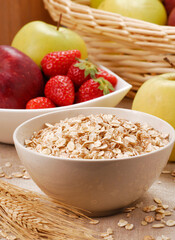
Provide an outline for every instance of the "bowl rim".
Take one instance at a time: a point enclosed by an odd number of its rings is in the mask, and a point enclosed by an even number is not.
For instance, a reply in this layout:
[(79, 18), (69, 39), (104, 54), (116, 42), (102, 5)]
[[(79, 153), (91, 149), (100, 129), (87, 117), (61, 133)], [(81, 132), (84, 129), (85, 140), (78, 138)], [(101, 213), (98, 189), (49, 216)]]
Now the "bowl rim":
[(44, 113), (48, 113), (53, 111), (57, 111), (57, 109), (64, 110), (68, 109), (70, 107), (76, 108), (80, 107), (84, 107), (87, 103), (91, 103), (100, 101), (100, 100), (109, 98), (115, 95), (117, 94), (115, 93), (120, 93), (124, 91), (129, 91), (132, 87), (132, 85), (130, 84), (122, 78), (117, 74), (113, 72), (109, 69), (101, 65), (96, 65), (100, 68), (101, 68), (106, 71), (115, 76), (117, 76), (116, 77), (120, 83), (124, 83), (123, 84), (122, 88), (118, 89), (117, 90), (118, 84), (116, 86), (114, 91), (109, 94), (104, 95), (100, 97), (83, 102), (70, 105), (51, 108), (35, 109), (14, 109), (4, 108), (0, 108), (0, 113), (7, 113), (7, 112), (11, 113), (15, 112), (16, 113), (33, 113), (40, 112), (44, 114)]
[[(16, 128), (13, 134), (13, 138), (15, 147), (18, 146), (29, 153), (33, 155), (37, 155), (41, 157), (46, 158), (52, 159), (60, 161), (60, 160), (64, 161), (79, 162), (89, 162), (96, 163), (105, 162), (124, 161), (135, 159), (142, 157), (151, 155), (164, 150), (168, 148), (175, 143), (175, 130), (169, 123), (162, 119), (153, 115), (143, 112), (130, 109), (121, 108), (97, 107), (88, 107), (84, 108), (77, 108), (69, 109), (47, 113), (34, 117), (26, 121), (25, 121)], [(114, 109), (126, 112), (133, 112), (138, 113), (142, 115), (148, 116), (152, 118), (161, 122), (169, 127), (172, 132), (171, 133), (171, 138), (168, 144), (158, 149), (151, 152), (146, 153), (134, 156), (120, 158), (112, 159), (79, 159), (63, 158), (59, 157), (36, 152), (29, 149), (19, 142), (17, 138), (17, 134), (20, 128), (21, 128), (32, 121), (43, 118), (45, 116), (46, 116), (63, 112), (68, 111), (80, 111), (80, 113), (82, 109), (107, 109), (111, 109), (111, 113), (113, 109)], [(140, 121), (143, 122), (145, 121)]]

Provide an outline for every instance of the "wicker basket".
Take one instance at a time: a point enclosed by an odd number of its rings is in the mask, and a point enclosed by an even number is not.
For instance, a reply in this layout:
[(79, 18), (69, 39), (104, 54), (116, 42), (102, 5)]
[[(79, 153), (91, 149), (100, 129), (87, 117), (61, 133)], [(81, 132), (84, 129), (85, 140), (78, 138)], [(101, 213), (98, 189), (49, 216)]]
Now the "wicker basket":
[(129, 94), (129, 97), (133, 98), (136, 92), (143, 82), (150, 78), (151, 76), (174, 71), (174, 67), (173, 62), (175, 62), (175, 27), (161, 26), (130, 18), (124, 17), (118, 14), (102, 11), (89, 7), (89, 0), (78, 0), (74, 1), (66, 0), (43, 0), (46, 8), (49, 12), (54, 21), (58, 21), (61, 12), (63, 15), (62, 20), (62, 24), (79, 33), (84, 39), (88, 47), (89, 59), (94, 62), (97, 62), (107, 67), (118, 74), (128, 82), (133, 85), (133, 87)]

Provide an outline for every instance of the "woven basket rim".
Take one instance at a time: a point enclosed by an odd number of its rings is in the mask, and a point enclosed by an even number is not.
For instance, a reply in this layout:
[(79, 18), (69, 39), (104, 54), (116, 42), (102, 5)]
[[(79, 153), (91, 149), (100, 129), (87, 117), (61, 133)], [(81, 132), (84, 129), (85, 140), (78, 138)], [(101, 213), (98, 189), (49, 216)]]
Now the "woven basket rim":
[(123, 16), (119, 14), (93, 8), (89, 6), (80, 4), (70, 0), (43, 0), (47, 9), (50, 13), (53, 19), (57, 21), (59, 16), (58, 15), (59, 11), (63, 14), (62, 18), (66, 21), (65, 23), (69, 25), (68, 20), (75, 26), (85, 32), (89, 31), (93, 33), (99, 33), (104, 36), (110, 37), (112, 39), (120, 41), (125, 41), (129, 44), (133, 44), (137, 46), (143, 47), (146, 49), (152, 48), (160, 50), (160, 49), (165, 52), (175, 53), (175, 27), (171, 26), (164, 25), (160, 25), (136, 19)]
[[(61, 1), (65, 3), (64, 6), (66, 3), (70, 6), (68, 7), (75, 6), (79, 6), (81, 8), (87, 9), (91, 11), (93, 13), (101, 13), (101, 16), (108, 15), (112, 17), (118, 17), (127, 22), (128, 21), (130, 21), (134, 23), (139, 23), (144, 24), (152, 27), (156, 29), (154, 30), (163, 30), (161, 29), (173, 30), (174, 34), (175, 32), (175, 26), (161, 25), (159, 25), (155, 23), (153, 23), (146, 21), (134, 18), (124, 16), (118, 13), (115, 13), (107, 11), (94, 8), (90, 7), (91, 6), (81, 4), (76, 2), (77, 1), (67, 0), (63, 0)], [(57, 0), (50, 0), (50, 2), (57, 2)], [(43, 2), (46, 2), (48, 0), (43, 0)], [(81, 14), (83, 14), (82, 12)], [(85, 12), (84, 14), (86, 14)], [(64, 13), (63, 14), (64, 16)]]

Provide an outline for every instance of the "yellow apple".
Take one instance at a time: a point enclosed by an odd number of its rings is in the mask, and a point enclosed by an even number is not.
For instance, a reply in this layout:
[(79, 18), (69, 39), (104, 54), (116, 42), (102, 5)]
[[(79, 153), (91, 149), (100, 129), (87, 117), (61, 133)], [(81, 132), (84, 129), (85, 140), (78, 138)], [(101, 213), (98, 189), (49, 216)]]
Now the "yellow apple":
[[(148, 113), (156, 116), (166, 121), (170, 124), (175, 128), (175, 73), (167, 73), (165, 74), (164, 74), (153, 77), (145, 82), (139, 89), (133, 101), (132, 109)], [(170, 161), (175, 161), (175, 146), (170, 157)]]
[(90, 2), (90, 6), (94, 8), (97, 8), (103, 0), (91, 0)]
[(141, 20), (161, 25), (165, 25), (167, 21), (167, 16), (165, 8), (163, 4), (160, 0), (105, 0), (99, 5), (98, 9), (99, 9), (120, 14), (124, 16)]
[(87, 50), (86, 45), (84, 41), (78, 34), (68, 28), (60, 27), (57, 31), (57, 27), (46, 23), (41, 21), (33, 21), (23, 26), (19, 31), (18, 31), (13, 40), (11, 45), (24, 53), (34, 60), (34, 62), (39, 65), (44, 56), (50, 52), (57, 51), (70, 50), (75, 49), (80, 50), (82, 59), (87, 58)]

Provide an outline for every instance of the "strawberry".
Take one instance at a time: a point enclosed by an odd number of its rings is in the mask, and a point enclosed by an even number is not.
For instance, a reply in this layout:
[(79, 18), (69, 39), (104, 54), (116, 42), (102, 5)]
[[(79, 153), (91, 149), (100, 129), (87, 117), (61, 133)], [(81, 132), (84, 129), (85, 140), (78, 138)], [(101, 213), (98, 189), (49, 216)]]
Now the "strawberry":
[(57, 106), (48, 98), (44, 97), (37, 97), (35, 98), (34, 98), (28, 101), (26, 105), (26, 109), (35, 109), (48, 108), (52, 108)]
[(86, 60), (77, 59), (77, 61), (72, 64), (69, 69), (67, 75), (73, 82), (76, 87), (78, 87), (83, 84), (82, 83), (91, 78), (95, 78), (95, 75), (98, 71), (96, 66), (90, 62)]
[(77, 102), (82, 102), (90, 100), (107, 94), (113, 91), (114, 91), (114, 89), (111, 83), (103, 78), (98, 78), (96, 79), (90, 79), (83, 83), (80, 87), (78, 91), (77, 98)]
[(47, 97), (53, 101), (57, 106), (64, 106), (73, 104), (75, 96), (74, 86), (72, 81), (71, 81), (69, 77), (65, 76), (57, 75), (57, 76), (50, 78), (50, 80), (46, 83), (44, 91), (46, 97)]
[(67, 51), (62, 51), (52, 52), (48, 54), (43, 58), (41, 62), (41, 66), (43, 71), (46, 76), (51, 77), (58, 75), (66, 75), (68, 71), (69, 68), (74, 61), (75, 63), (75, 58), (80, 58), (81, 56), (81, 54), (79, 50), (69, 50)]
[(118, 81), (116, 77), (113, 75), (102, 69), (98, 68), (98, 73), (96, 74), (96, 78), (102, 77), (110, 82), (113, 86), (114, 88), (116, 86)]

